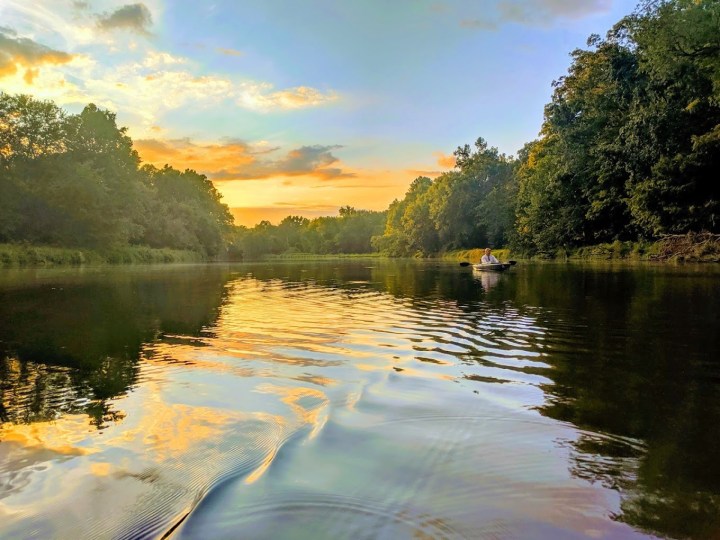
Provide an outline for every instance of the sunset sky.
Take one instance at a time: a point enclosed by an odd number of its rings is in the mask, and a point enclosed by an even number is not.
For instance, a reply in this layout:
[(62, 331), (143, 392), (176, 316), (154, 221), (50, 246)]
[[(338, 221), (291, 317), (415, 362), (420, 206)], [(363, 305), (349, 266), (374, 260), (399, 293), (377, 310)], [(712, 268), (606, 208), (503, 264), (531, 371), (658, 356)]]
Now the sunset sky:
[(420, 174), (432, 177), (453, 167), (452, 150), (481, 136), (509, 155), (537, 136), (544, 106), (551, 98), (551, 82), (566, 73), (571, 49), (583, 46), (591, 32), (603, 35), (614, 23), (634, 9), (636, 0), (414, 0), (374, 1), (266, 0), (220, 1), (150, 0), (130, 4), (120, 1), (0, 0), (0, 90), (52, 100), (73, 114), (91, 102), (117, 113), (118, 125), (127, 126), (143, 162), (192, 169), (211, 177), (240, 224), (252, 225), (265, 218), (275, 223), (287, 215), (336, 215), (339, 206), (384, 210), (393, 199), (402, 197), (411, 181)]

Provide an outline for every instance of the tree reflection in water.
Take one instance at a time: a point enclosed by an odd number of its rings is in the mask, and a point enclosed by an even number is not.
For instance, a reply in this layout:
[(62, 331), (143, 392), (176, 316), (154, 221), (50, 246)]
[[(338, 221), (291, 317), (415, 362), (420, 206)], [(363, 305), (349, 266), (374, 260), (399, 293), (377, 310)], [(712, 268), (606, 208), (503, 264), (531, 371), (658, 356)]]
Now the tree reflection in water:
[[(519, 265), (509, 273), (478, 276), (450, 264), (376, 260), (363, 262), (281, 263), (134, 272), (100, 272), (96, 275), (41, 279), (0, 286), (0, 421), (16, 423), (44, 422), (65, 414), (86, 413), (97, 428), (121, 420), (124, 412), (114, 409), (113, 399), (137, 384), (138, 360), (146, 354), (148, 344), (177, 335), (205, 337), (227, 298), (227, 287), (236, 279), (298, 287), (339, 289), (350, 298), (360, 290), (372, 290), (405, 300), (420, 311), (432, 308), (434, 302), (452, 303), (473, 322), (479, 313), (531, 318), (545, 333), (533, 343), (539, 362), (513, 368), (520, 374), (542, 376), (543, 403), (535, 407), (539, 414), (577, 427), (577, 438), (556, 441), (568, 454), (571, 475), (620, 492), (622, 501), (616, 519), (644, 530), (673, 537), (709, 538), (720, 531), (720, 460), (716, 459), (720, 430), (720, 295), (716, 273), (706, 269), (693, 274), (693, 268), (619, 267), (548, 265)], [(456, 353), (457, 362), (468, 364), (484, 362), (479, 353)], [(482, 385), (509, 381), (470, 374), (465, 378)], [(203, 347), (202, 338), (192, 346)]]
[(199, 334), (203, 328), (215, 321), (225, 296), (225, 287), (230, 275), (228, 269), (212, 268), (188, 270), (176, 267), (148, 272), (114, 269), (87, 276), (39, 271), (39, 275), (17, 272), (15, 276), (20, 284), (0, 287), (0, 373), (0, 419), (5, 422), (26, 423), (51, 420), (65, 414), (85, 413), (91, 417), (91, 423), (99, 428), (123, 418), (123, 412), (115, 410), (109, 400), (122, 395), (136, 382), (138, 363), (144, 345), (167, 333)]

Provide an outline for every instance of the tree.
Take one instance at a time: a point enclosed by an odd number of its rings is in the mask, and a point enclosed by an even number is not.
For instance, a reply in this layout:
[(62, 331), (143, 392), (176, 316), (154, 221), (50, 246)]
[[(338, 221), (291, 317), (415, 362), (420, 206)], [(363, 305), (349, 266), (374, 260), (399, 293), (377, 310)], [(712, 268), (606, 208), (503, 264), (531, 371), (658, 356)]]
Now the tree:
[(43, 155), (58, 153), (65, 151), (66, 123), (66, 115), (58, 106), (49, 101), (39, 101), (28, 95), (19, 95), (13, 96), (0, 91), (0, 167), (6, 170), (17, 160), (31, 160)]
[[(720, 189), (717, 172), (720, 156), (720, 3), (714, 0), (676, 0), (648, 3), (636, 14), (621, 22), (627, 36), (636, 46), (640, 68), (647, 78), (647, 84), (630, 119), (628, 135), (635, 144), (633, 149), (646, 159), (641, 162), (634, 161), (630, 183), (630, 207), (634, 218), (645, 235), (649, 236), (705, 229), (716, 231), (720, 228)], [(643, 148), (642, 140), (652, 143)]]
[(528, 250), (543, 250), (623, 239), (652, 238), (664, 234), (706, 229), (719, 230), (720, 196), (717, 173), (720, 157), (720, 63), (717, 52), (720, 48), (720, 4), (715, 0), (663, 0), (645, 3), (639, 11), (617, 23), (604, 39), (591, 35), (588, 50), (575, 50), (568, 74), (556, 83), (552, 102), (546, 107), (541, 139), (530, 148), (518, 172), (517, 241)]

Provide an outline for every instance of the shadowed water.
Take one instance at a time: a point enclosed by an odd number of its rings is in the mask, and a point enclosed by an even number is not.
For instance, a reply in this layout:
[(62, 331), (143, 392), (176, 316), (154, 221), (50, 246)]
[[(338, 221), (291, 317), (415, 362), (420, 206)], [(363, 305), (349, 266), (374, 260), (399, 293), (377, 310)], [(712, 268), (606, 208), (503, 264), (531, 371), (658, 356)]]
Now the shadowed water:
[(0, 271), (0, 538), (631, 538), (635, 537), (714, 538), (720, 533), (720, 303), (719, 271), (710, 267), (600, 266), (521, 264), (504, 274), (479, 274), (450, 263), (375, 260), (120, 269)]

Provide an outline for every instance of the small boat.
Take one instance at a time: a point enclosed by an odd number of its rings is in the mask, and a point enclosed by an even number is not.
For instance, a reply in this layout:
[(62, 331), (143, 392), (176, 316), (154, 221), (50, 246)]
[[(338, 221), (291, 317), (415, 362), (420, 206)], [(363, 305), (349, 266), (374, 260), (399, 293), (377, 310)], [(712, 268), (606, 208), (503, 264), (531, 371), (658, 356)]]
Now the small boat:
[(473, 269), (478, 271), (501, 272), (507, 270), (517, 262), (515, 261), (510, 261), (506, 263), (478, 263), (472, 265)]

